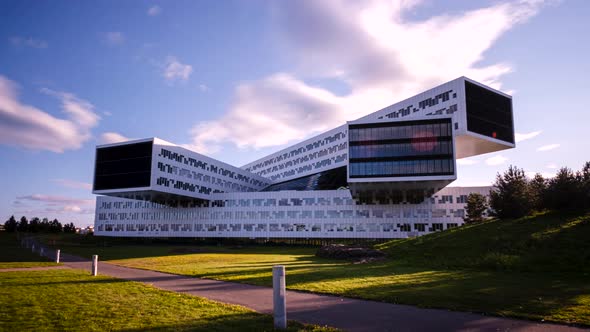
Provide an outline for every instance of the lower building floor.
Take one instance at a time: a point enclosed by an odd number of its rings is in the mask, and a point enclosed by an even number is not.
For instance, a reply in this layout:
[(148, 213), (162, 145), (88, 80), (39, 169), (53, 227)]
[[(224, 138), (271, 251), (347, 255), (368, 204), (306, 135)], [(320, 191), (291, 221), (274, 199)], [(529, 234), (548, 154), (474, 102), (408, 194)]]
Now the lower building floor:
[(225, 193), (213, 194), (213, 200), (192, 205), (174, 206), (107, 196), (98, 196), (96, 204), (95, 235), (104, 236), (136, 237), (273, 238), (328, 238), (373, 239), (413, 237), (463, 225), (467, 196), (473, 192), (488, 195), (491, 187), (446, 187), (417, 205), (404, 200), (394, 203), (383, 199), (360, 202), (352, 198), (349, 190), (292, 191)]

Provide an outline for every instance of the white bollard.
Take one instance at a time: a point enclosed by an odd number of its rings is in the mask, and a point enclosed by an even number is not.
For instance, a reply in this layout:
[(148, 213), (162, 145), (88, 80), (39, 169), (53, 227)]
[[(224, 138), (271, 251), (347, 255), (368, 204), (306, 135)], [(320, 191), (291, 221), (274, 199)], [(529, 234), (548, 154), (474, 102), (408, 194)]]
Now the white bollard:
[(58, 248), (56, 251), (56, 255), (55, 262), (58, 263), (60, 262), (60, 251)]
[(92, 271), (92, 276), (97, 276), (97, 271), (98, 259), (98, 255), (93, 255), (92, 258), (92, 268), (91, 273)]
[(274, 318), (274, 327), (278, 329), (287, 329), (286, 304), (286, 292), (285, 271), (285, 267), (279, 265), (277, 266), (273, 266), (273, 296)]
[(33, 243), (31, 247), (33, 254), (35, 251), (35, 246)]
[(40, 251), (40, 256), (44, 256), (44, 249), (45, 248), (41, 247), (39, 253)]

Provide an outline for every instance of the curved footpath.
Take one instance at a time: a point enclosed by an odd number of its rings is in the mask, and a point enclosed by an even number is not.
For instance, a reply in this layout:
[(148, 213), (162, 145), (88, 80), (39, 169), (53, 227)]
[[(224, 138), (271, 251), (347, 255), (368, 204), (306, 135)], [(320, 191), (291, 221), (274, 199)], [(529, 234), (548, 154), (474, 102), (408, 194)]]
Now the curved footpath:
[[(434, 309), (427, 309), (406, 305), (402, 305), (293, 291), (287, 291), (287, 319), (306, 323), (331, 326), (347, 331), (517, 331), (521, 332), (546, 331), (589, 331), (586, 329), (562, 325), (539, 323), (530, 321), (486, 316), (477, 314)], [(226, 303), (241, 305), (262, 313), (272, 314), (272, 288), (237, 283), (197, 278), (119, 266), (99, 261), (98, 273), (117, 278), (149, 284), (161, 289), (202, 297)], [(62, 262), (68, 267), (90, 271), (91, 261), (74, 256), (62, 254)]]

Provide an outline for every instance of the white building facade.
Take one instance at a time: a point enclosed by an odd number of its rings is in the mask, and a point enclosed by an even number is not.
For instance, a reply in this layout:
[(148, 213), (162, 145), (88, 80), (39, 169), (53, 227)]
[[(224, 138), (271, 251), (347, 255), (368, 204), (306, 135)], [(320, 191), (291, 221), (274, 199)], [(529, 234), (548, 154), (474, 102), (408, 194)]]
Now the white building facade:
[(135, 237), (264, 238), (356, 238), (376, 239), (412, 237), (463, 225), (467, 195), (474, 192), (488, 196), (490, 187), (447, 187), (457, 178), (456, 159), (515, 147), (511, 97), (469, 79), (462, 77), (437, 87), (238, 168), (156, 138), (97, 146), (93, 193), (98, 194), (95, 221), (95, 235)]

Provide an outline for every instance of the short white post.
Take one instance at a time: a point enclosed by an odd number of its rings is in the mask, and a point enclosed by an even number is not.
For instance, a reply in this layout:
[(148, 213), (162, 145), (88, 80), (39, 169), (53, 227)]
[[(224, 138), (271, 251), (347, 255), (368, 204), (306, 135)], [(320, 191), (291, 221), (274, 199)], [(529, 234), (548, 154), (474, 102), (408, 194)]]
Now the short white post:
[(41, 247), (39, 253), (40, 251), (40, 256), (44, 256), (44, 249), (45, 248)]
[(286, 304), (286, 296), (285, 267), (280, 265), (276, 266), (273, 266), (273, 296), (274, 318), (274, 327), (278, 329), (287, 329)]
[(57, 249), (56, 251), (56, 255), (55, 262), (58, 263), (60, 262), (60, 249)]
[(35, 251), (35, 246), (33, 243), (31, 247), (33, 254)]
[(98, 255), (93, 255), (92, 258), (92, 276), (97, 276), (97, 271), (98, 259)]

